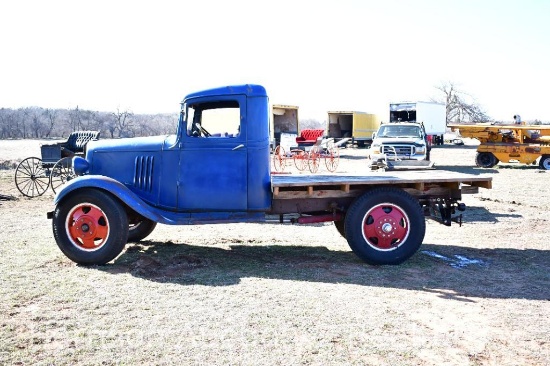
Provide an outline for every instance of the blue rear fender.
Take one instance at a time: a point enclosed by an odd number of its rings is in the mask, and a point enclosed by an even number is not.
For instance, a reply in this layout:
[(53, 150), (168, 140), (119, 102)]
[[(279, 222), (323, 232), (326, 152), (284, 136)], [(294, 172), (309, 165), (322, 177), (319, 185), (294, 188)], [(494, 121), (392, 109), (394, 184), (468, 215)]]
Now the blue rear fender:
[(87, 175), (75, 178), (69, 182), (59, 191), (54, 200), (54, 204), (58, 205), (63, 199), (77, 191), (83, 189), (100, 189), (110, 193), (123, 203), (139, 214), (155, 222), (166, 224), (177, 224), (175, 219), (166, 217), (161, 210), (151, 206), (144, 201), (127, 187), (118, 181), (105, 176), (95, 175)]

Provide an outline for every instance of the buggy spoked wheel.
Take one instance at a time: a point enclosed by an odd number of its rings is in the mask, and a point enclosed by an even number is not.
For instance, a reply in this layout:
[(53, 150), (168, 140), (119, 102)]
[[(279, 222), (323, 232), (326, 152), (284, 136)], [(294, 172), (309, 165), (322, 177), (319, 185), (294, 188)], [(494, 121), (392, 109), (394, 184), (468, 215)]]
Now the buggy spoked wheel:
[(17, 188), (24, 196), (31, 197), (41, 196), (48, 189), (49, 183), (49, 177), (43, 167), (42, 160), (36, 157), (29, 157), (20, 162), (16, 168), (15, 177), (15, 183)]
[(333, 146), (329, 146), (327, 150), (327, 154), (325, 156), (325, 164), (327, 168), (328, 171), (332, 172), (336, 171), (337, 168), (339, 163), (339, 151), (338, 147)]
[(54, 236), (58, 246), (65, 255), (74, 262), (81, 264), (104, 264), (118, 256), (123, 249), (127, 241), (129, 229), (127, 214), (121, 204), (111, 195), (99, 190), (84, 190), (73, 194), (59, 203), (54, 212), (52, 223)]
[(318, 171), (320, 163), (320, 151), (318, 146), (312, 146), (309, 152), (308, 161), (308, 166), (311, 173), (315, 173)]
[(367, 192), (353, 203), (346, 214), (345, 223), (345, 233), (348, 243), (355, 254), (368, 263), (373, 264), (399, 264), (414, 254), (420, 246), (425, 234), (425, 221), (422, 209), (417, 200), (406, 192), (400, 189), (388, 187), (380, 187)]
[(72, 169), (72, 157), (65, 157), (60, 160), (54, 165), (50, 174), (50, 185), (54, 193), (56, 193), (59, 187), (65, 183), (76, 177)]
[(273, 155), (273, 166), (276, 172), (283, 172), (285, 168), (286, 163), (285, 158), (285, 152), (284, 148), (280, 145), (275, 148)]
[(308, 165), (308, 156), (306, 152), (302, 150), (294, 150), (293, 153), (293, 158), (294, 164), (299, 171), (301, 171), (305, 170)]

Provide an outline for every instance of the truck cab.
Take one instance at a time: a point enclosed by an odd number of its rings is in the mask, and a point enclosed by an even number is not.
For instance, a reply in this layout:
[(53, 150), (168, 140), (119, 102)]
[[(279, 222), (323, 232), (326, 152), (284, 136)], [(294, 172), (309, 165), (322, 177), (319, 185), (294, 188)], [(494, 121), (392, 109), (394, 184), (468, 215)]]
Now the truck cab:
[[(267, 96), (264, 87), (253, 85), (244, 85), (212, 89), (188, 95), (181, 103), (181, 111), (176, 135), (94, 141), (88, 145), (86, 157), (74, 160), (75, 171), (79, 177), (57, 195), (59, 200), (80, 186), (96, 185), (120, 195), (131, 197), (133, 202), (144, 201), (148, 208), (143, 207), (142, 215), (159, 217), (157, 221), (167, 223), (174, 220), (215, 220), (223, 212), (253, 212), (266, 210), (271, 206), (270, 185)], [(183, 211), (190, 215), (175, 216)]]

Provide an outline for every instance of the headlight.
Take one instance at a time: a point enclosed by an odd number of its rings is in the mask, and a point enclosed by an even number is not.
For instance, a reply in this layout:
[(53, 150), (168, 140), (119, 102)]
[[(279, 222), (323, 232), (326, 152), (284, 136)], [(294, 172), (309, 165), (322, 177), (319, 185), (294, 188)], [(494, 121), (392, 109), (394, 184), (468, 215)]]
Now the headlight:
[(416, 153), (421, 154), (425, 153), (426, 151), (426, 147), (423, 145), (416, 145)]
[(73, 160), (73, 170), (76, 175), (79, 176), (83, 175), (87, 173), (89, 169), (89, 164), (87, 160), (81, 157), (74, 157)]
[(371, 147), (371, 153), (374, 154), (380, 154), (380, 146), (382, 145), (378, 144), (372, 144)]

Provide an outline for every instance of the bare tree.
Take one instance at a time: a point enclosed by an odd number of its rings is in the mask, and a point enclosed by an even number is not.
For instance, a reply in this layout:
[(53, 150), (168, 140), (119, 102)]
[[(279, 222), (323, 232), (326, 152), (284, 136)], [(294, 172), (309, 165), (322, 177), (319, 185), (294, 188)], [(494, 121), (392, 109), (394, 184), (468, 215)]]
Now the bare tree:
[(69, 113), (69, 117), (70, 127), (72, 131), (76, 131), (81, 130), (81, 121), (82, 119), (81, 112), (78, 106), (76, 106), (76, 108), (71, 110), (70, 108)]
[(446, 103), (446, 117), (447, 124), (451, 123), (474, 122), (489, 122), (491, 119), (475, 101), (472, 96), (458, 89), (454, 83), (450, 82), (445, 82), (435, 88), (444, 94), (442, 98), (432, 98), (433, 101), (442, 102)]
[(45, 109), (44, 114), (48, 122), (48, 128), (46, 133), (44, 137), (49, 138), (55, 126), (58, 113), (58, 110), (47, 108), (49, 109)]
[(114, 118), (114, 130), (111, 131), (111, 135), (113, 135), (115, 130), (119, 131), (118, 132), (118, 137), (131, 137), (134, 133), (133, 129), (132, 131), (133, 119), (132, 121), (133, 113), (128, 110), (121, 111), (119, 107), (117, 107), (117, 111), (112, 113), (112, 115)]

